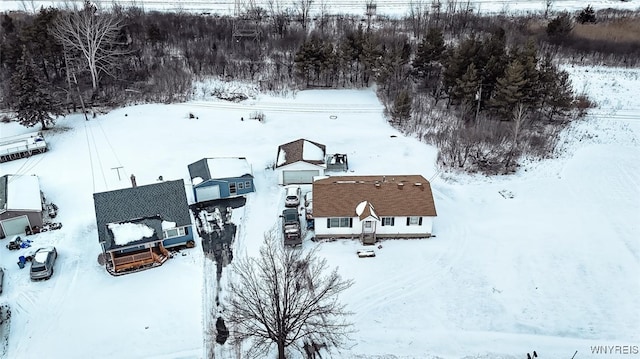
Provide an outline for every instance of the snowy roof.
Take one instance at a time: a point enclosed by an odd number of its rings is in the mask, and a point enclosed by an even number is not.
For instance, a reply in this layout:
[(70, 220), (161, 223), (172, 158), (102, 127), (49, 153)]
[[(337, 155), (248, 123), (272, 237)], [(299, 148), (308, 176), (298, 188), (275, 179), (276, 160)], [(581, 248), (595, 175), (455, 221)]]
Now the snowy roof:
[(124, 222), (126, 223), (109, 223), (108, 226), (109, 230), (112, 232), (115, 244), (120, 246), (124, 245), (147, 238), (151, 238), (154, 234), (154, 229), (142, 223)]
[(326, 146), (309, 140), (299, 139), (279, 146), (276, 162), (276, 167), (281, 167), (293, 163), (301, 161), (313, 164), (321, 165), (325, 163)]
[[(314, 217), (353, 217), (357, 216), (364, 218), (371, 216), (375, 218), (391, 216), (436, 216), (436, 210), (429, 182), (421, 175), (383, 175), (378, 176), (334, 176), (313, 181)], [(375, 204), (375, 213), (372, 205)]]
[(219, 157), (217, 158), (205, 158), (193, 163), (188, 166), (190, 176), (194, 185), (201, 183), (193, 180), (199, 178), (203, 181), (213, 179), (236, 178), (246, 176), (252, 176), (251, 167), (245, 157)]
[[(105, 249), (113, 249), (119, 246), (115, 241), (111, 232), (107, 226), (111, 223), (122, 223), (126, 222), (143, 223), (155, 230), (157, 237), (162, 235), (162, 221), (176, 222), (176, 226), (184, 226), (192, 224), (186, 196), (184, 180), (175, 180), (155, 183), (153, 184), (98, 193), (93, 193), (99, 241), (105, 243)], [(146, 240), (156, 240), (155, 237)]]
[(8, 210), (42, 211), (42, 202), (38, 177), (31, 175), (6, 175), (1, 177), (0, 182), (0, 208)]

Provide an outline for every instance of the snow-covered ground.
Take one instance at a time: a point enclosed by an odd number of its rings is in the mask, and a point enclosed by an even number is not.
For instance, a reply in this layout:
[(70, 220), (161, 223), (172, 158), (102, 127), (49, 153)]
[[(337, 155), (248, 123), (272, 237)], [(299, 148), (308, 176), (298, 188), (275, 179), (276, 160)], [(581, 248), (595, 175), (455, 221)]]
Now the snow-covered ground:
[[(91, 193), (130, 186), (129, 175), (135, 174), (138, 185), (182, 178), (188, 183), (187, 165), (204, 157), (243, 156), (251, 163), (257, 192), (250, 195), (244, 208), (233, 212), (233, 219), (239, 226), (234, 255), (256, 254), (265, 232), (277, 226), (284, 193), (271, 169), (279, 145), (302, 137), (326, 145), (328, 153), (347, 153), (353, 174), (420, 174), (431, 180), (438, 212), (434, 227), (435, 239), (383, 241), (374, 258), (357, 258), (358, 242), (346, 240), (322, 243), (304, 242), (305, 249), (315, 246), (342, 275), (356, 282), (342, 297), (352, 311), (356, 331), (349, 348), (334, 355), (339, 358), (524, 358), (535, 349), (541, 358), (576, 358), (630, 358), (635, 356), (591, 354), (591, 345), (640, 346), (640, 98), (636, 95), (639, 70), (569, 67), (576, 88), (585, 89), (600, 105), (589, 118), (575, 123), (564, 133), (557, 159), (528, 163), (515, 176), (485, 177), (437, 172), (435, 148), (401, 135), (387, 124), (373, 90), (316, 90), (299, 92), (295, 98), (283, 99), (260, 96), (240, 104), (204, 99), (183, 104), (130, 106), (85, 121), (79, 114), (59, 119), (54, 129), (45, 133), (51, 151), (30, 158), (1, 164), (0, 174), (37, 174), (47, 199), (57, 204), (62, 229), (31, 236), (34, 247), (13, 252), (0, 245), (0, 265), (5, 268), (5, 285), (0, 300), (13, 308), (7, 358), (205, 358), (205, 314), (213, 307), (211, 289), (203, 286), (214, 275), (199, 247), (185, 251), (158, 268), (113, 278), (98, 263), (99, 247)], [(59, 255), (51, 280), (31, 283), (28, 270), (16, 266), (18, 256), (45, 245), (56, 245)], [(2, 122), (2, 137), (34, 130)], [(230, 348), (216, 346), (217, 358), (236, 358)], [(264, 110), (265, 122), (248, 120), (250, 112)]]
[[(127, 7), (132, 6), (142, 7), (147, 10), (183, 11), (213, 13), (224, 15), (234, 14), (235, 0), (179, 0), (175, 1), (157, 0), (95, 0), (91, 2), (99, 6), (106, 7), (116, 4)], [(453, 6), (457, 9), (466, 9), (467, 4), (475, 11), (486, 13), (506, 12), (511, 13), (534, 12), (544, 11), (547, 1), (541, 0), (440, 0), (441, 6), (443, 10)], [(640, 6), (639, 0), (594, 0), (586, 2), (581, 0), (554, 0), (551, 7), (551, 11), (575, 11), (585, 8), (589, 3), (595, 10), (610, 8), (637, 10)], [(366, 5), (371, 0), (313, 0), (310, 9), (312, 14), (320, 13), (324, 7), (325, 13), (332, 14), (348, 13), (364, 15)], [(84, 0), (1, 0), (0, 5), (0, 10), (17, 10), (36, 11), (42, 6), (48, 6), (61, 7), (69, 5), (81, 6)], [(377, 14), (388, 15), (405, 15), (409, 13), (411, 6), (415, 9), (420, 7), (430, 9), (431, 0), (379, 0), (374, 2), (377, 6)], [(300, 8), (296, 5), (300, 0), (279, 0), (274, 2), (284, 9), (294, 10)], [(269, 9), (269, 0), (240, 0), (241, 8), (246, 8), (246, 4), (252, 3), (265, 9)]]

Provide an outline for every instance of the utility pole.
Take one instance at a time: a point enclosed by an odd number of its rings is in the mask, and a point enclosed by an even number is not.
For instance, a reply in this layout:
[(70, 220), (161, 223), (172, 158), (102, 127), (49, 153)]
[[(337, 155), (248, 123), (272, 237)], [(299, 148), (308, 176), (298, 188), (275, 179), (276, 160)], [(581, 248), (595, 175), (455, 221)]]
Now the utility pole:
[(119, 182), (120, 180), (121, 182), (120, 170), (121, 168), (122, 170), (123, 166), (117, 166), (119, 167), (114, 167), (110, 169), (118, 171), (117, 172)]

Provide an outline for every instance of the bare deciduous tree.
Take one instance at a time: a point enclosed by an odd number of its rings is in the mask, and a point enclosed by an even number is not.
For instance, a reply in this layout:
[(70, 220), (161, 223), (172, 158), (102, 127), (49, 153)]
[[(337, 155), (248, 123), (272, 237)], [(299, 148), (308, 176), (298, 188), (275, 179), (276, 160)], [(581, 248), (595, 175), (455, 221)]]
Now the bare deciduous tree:
[(297, 0), (294, 4), (295, 7), (297, 12), (298, 12), (299, 18), (302, 24), (303, 29), (307, 30), (307, 25), (309, 20), (310, 14), (310, 10), (313, 3), (313, 0)]
[(284, 359), (288, 348), (293, 348), (303, 353), (308, 351), (311, 344), (316, 348), (324, 346), (343, 347), (351, 331), (351, 324), (345, 320), (350, 313), (338, 301), (338, 295), (351, 286), (353, 281), (343, 279), (337, 272), (337, 269), (329, 270), (325, 259), (319, 258), (315, 250), (308, 251), (284, 248), (282, 242), (277, 240), (274, 233), (266, 234), (258, 258), (237, 258), (232, 265), (233, 280), (229, 283), (229, 317), (227, 321), (232, 340), (237, 344), (247, 340), (251, 343), (247, 354), (256, 357), (263, 357), (272, 345), (276, 344), (279, 358)]
[(66, 53), (71, 52), (77, 54), (83, 60), (91, 74), (92, 86), (94, 92), (99, 88), (99, 77), (101, 72), (109, 73), (109, 69), (113, 64), (117, 56), (124, 53), (119, 47), (118, 37), (122, 26), (122, 21), (112, 13), (98, 13), (95, 7), (85, 3), (85, 7), (79, 10), (74, 9), (63, 14), (56, 20), (56, 24), (51, 30), (54, 37), (63, 44)]

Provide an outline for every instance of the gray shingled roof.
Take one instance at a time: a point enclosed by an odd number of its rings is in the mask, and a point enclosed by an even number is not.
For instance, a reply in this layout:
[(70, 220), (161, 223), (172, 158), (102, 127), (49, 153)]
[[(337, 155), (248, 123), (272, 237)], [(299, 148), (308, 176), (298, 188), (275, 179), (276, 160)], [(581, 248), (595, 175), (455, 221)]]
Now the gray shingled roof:
[[(105, 243), (105, 249), (112, 249), (116, 247), (110, 232), (106, 226), (110, 223), (119, 223), (157, 216), (166, 221), (175, 222), (177, 226), (184, 226), (192, 224), (186, 196), (184, 180), (174, 180), (130, 188), (98, 193), (93, 194), (99, 241)], [(157, 233), (161, 238), (161, 227)], [(149, 237), (147, 241), (158, 240)], [(153, 228), (158, 227), (149, 225)]]
[(187, 166), (188, 170), (192, 179), (198, 177), (202, 178), (203, 182), (211, 179), (211, 175), (207, 164), (207, 160), (208, 159), (204, 158)]

